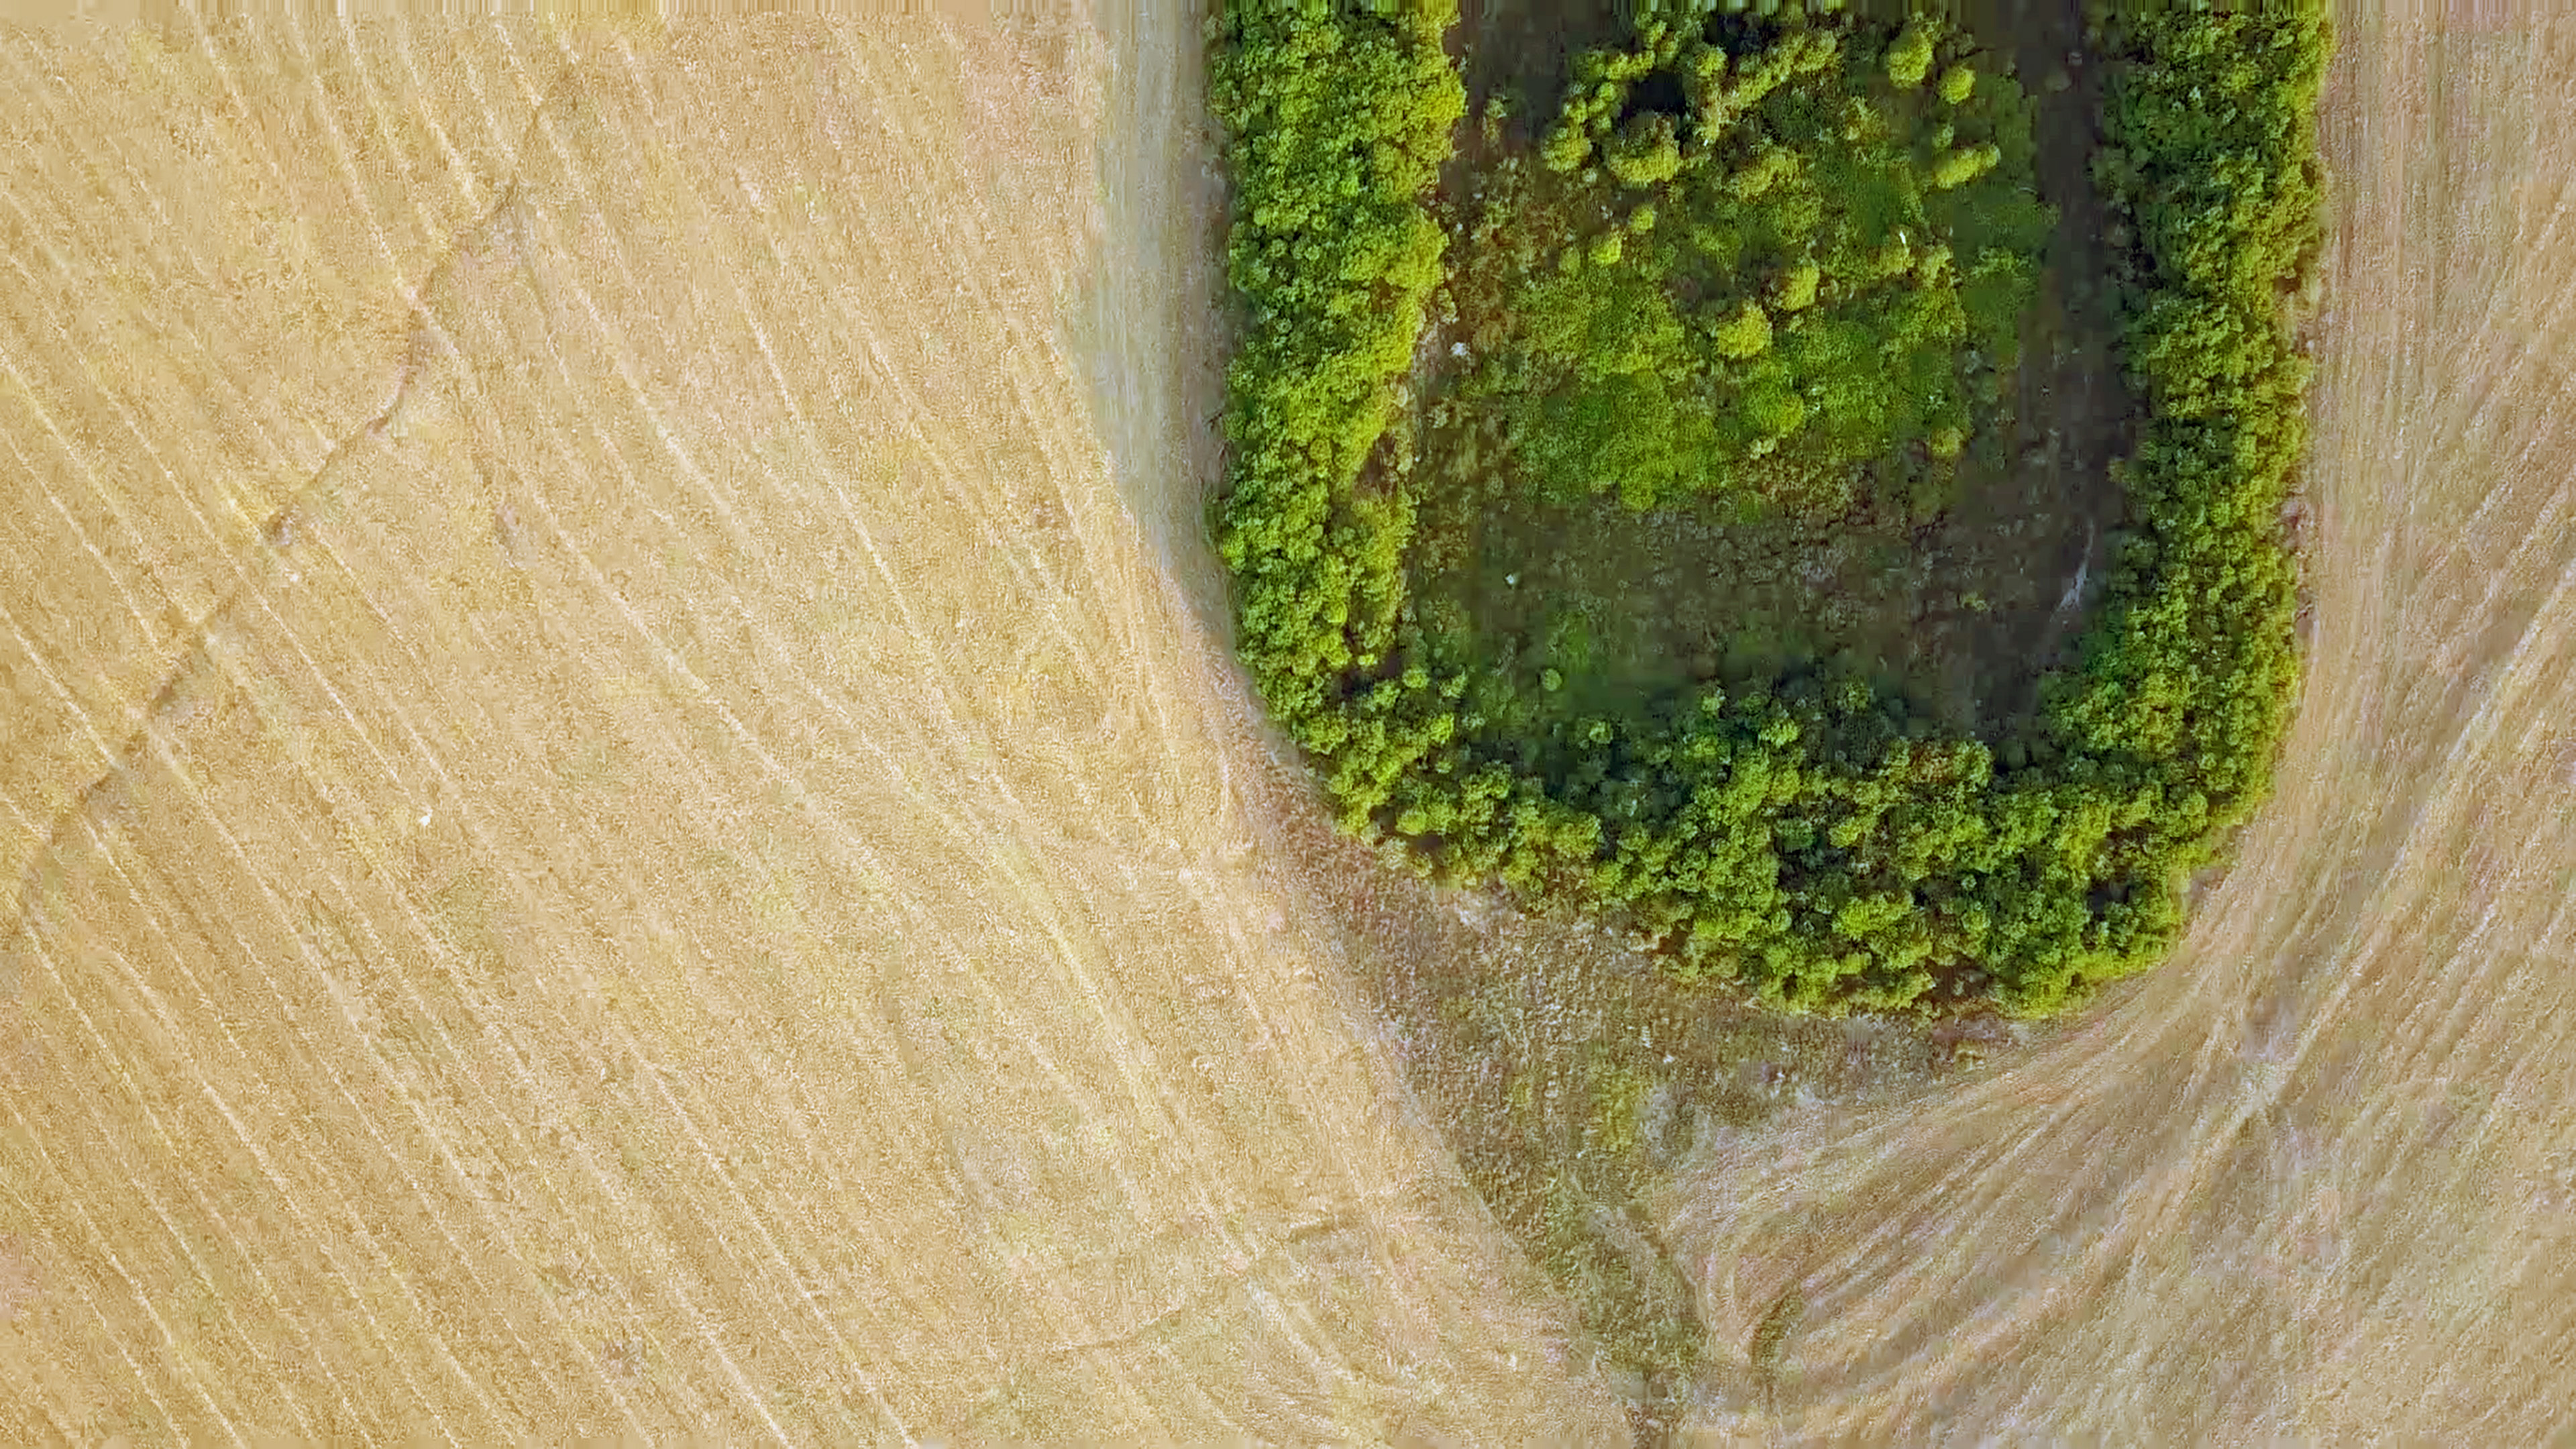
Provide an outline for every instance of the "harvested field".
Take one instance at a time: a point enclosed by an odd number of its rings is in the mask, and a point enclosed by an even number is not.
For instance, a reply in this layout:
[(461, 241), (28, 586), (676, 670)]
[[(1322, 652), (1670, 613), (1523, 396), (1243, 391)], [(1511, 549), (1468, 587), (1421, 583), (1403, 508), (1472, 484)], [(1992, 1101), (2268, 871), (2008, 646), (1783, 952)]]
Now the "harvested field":
[(0, 939), (0, 1441), (183, 1442), (1518, 1440), (1616, 1423), (1565, 1353), (1564, 1326), (1443, 1155), (1342, 989), (1330, 936), (1278, 888), (1234, 759), (1257, 750), (1162, 559), (1195, 532), (1211, 372), (1194, 19), (1124, 12), (994, 27), (921, 21), (646, 28), (264, 26), (10, 37), (0, 49), (0, 435), (11, 448), (0, 572), (0, 782), (12, 892)]

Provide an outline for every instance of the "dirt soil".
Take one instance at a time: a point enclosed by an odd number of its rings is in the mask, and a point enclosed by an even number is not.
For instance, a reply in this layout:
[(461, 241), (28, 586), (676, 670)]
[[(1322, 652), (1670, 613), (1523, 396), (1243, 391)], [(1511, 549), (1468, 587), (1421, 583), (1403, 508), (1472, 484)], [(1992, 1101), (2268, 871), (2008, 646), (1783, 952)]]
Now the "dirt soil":
[(1343, 981), (1332, 926), (1296, 906), (1262, 845), (1252, 717), (1182, 587), (1212, 454), (1212, 207), (1194, 12), (1111, 8), (1097, 16), (602, 28), (257, 26), (12, 34), (0, 43), (0, 738), (0, 1442), (1530, 1442), (1621, 1433), (1557, 1306), (1465, 1185)]

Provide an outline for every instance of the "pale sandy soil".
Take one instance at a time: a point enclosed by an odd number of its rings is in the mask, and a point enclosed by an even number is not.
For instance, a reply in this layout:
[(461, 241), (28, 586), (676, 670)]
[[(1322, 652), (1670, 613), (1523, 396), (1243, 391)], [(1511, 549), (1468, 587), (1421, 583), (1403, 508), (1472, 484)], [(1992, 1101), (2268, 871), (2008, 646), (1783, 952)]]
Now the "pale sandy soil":
[(1175, 9), (978, 27), (922, 20), (600, 29), (273, 26), (0, 44), (0, 831), (11, 896), (0, 929), (0, 1443), (131, 1442), (1500, 1442), (1617, 1436), (1616, 1408), (1568, 1350), (1563, 1319), (1467, 1190), (1341, 983), (1330, 932), (1268, 873), (1239, 700), (1179, 589), (1209, 458), (1208, 206), (1193, 16)]

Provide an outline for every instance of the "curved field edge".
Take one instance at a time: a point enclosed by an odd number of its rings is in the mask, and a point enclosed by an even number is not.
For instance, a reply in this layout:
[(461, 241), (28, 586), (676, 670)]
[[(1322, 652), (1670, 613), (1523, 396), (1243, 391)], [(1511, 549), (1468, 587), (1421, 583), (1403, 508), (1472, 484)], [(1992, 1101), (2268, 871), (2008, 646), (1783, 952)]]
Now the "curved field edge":
[(1235, 578), (1240, 651), (1276, 716), (1315, 759), (1345, 830), (1410, 838), (1415, 868), (1462, 881), (1500, 880), (1528, 904), (1613, 914), (1689, 972), (1733, 976), (1767, 1001), (1795, 1009), (2000, 1007), (2025, 1016), (2058, 1012), (2165, 955), (2184, 919), (2179, 887), (2261, 800), (2296, 685), (2294, 561), (2281, 543), (2278, 514), (2302, 445), (2305, 364), (2293, 349), (2286, 304), (2317, 247), (2314, 111), (2329, 35), (2316, 5), (2256, 16), (2118, 11), (2100, 22), (2097, 49), (2111, 61), (2099, 179), (2130, 232), (2122, 285), (2128, 366), (2147, 413), (2138, 450), (2120, 469), (2132, 516), (2080, 665), (2045, 688), (2046, 739), (2009, 763), (1975, 740), (1926, 739), (1893, 726), (1861, 691), (1712, 694), (1663, 741), (1594, 728), (1602, 767), (1573, 782), (1544, 780), (1477, 746), (1459, 702), (1470, 682), (1409, 650), (1403, 559), (1412, 506), (1400, 483), (1365, 465), (1400, 410), (1426, 300), (1441, 281), (1441, 238), (1426, 203), (1462, 103), (1441, 41), (1454, 5), (1292, 6), (1246, 0), (1227, 6), (1212, 92), (1237, 190), (1228, 270), (1242, 307), (1242, 343), (1230, 366), (1221, 550)]
[[(27, 239), (0, 289), (1, 415), (28, 468), (0, 602), (0, 701), (13, 747), (59, 716), (68, 748), (7, 752), (9, 819), (69, 811), (26, 855), (0, 964), (0, 1443), (874, 1443), (1601, 1442), (1618, 1414), (1402, 1089), (1377, 1026), (1343, 1000), (1331, 921), (1281, 898), (1231, 668), (1193, 625), (1154, 546), (1165, 515), (1196, 521), (1202, 298), (1181, 269), (1215, 261), (1197, 132), (1198, 16), (1120, 6), (991, 28), (931, 20), (676, 22), (665, 32), (423, 17), (0, 37), (0, 168)], [(205, 578), (235, 586), (160, 689), (107, 671), (123, 584), (146, 627), (201, 619)]]

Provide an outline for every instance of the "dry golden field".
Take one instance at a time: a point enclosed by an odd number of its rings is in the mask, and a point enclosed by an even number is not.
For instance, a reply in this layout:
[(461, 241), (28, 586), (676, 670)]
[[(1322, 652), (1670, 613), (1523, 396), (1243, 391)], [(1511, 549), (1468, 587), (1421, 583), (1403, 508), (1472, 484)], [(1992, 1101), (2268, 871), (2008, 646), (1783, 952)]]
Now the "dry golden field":
[(0, 513), (0, 785), (11, 892), (0, 972), (0, 1442), (338, 1442), (1448, 1441), (1607, 1429), (1616, 1410), (1566, 1362), (1564, 1325), (1450, 1167), (1343, 988), (1325, 924), (1285, 905), (1231, 762), (1250, 750), (1162, 556), (1194, 527), (1206, 457), (1210, 184), (1196, 117), (1196, 23), (1116, 15), (991, 28), (925, 20), (607, 28), (298, 25), (13, 37), (0, 50)]
[[(1010, 19), (217, 23), (181, 8), (153, 27), (0, 36), (0, 854), (16, 886), (0, 919), (0, 1443), (1627, 1443), (1631, 1385), (1593, 1360), (1569, 1296), (1477, 1195), (1545, 1164), (1496, 1167), (1473, 1042), (1564, 1052), (1635, 1024), (1613, 949), (1380, 881), (1326, 841), (1230, 669), (1200, 508), (1214, 460), (1218, 192), (1198, 97), (1198, 11), (1104, 4)], [(1826, 1090), (1700, 1139), (1650, 1195), (1652, 1232), (1710, 1333), (1679, 1438), (1713, 1443), (2576, 1444), (2576, 596), (2576, 15), (2458, 0), (2346, 11), (2325, 136), (2337, 188), (2308, 513), (2313, 653), (2280, 791), (2172, 965), (2079, 1025), (1942, 1074), (1919, 1033), (1848, 1038), (1874, 1089)], [(1756, 1326), (1793, 1292), (1807, 1307), (1757, 1370)]]

